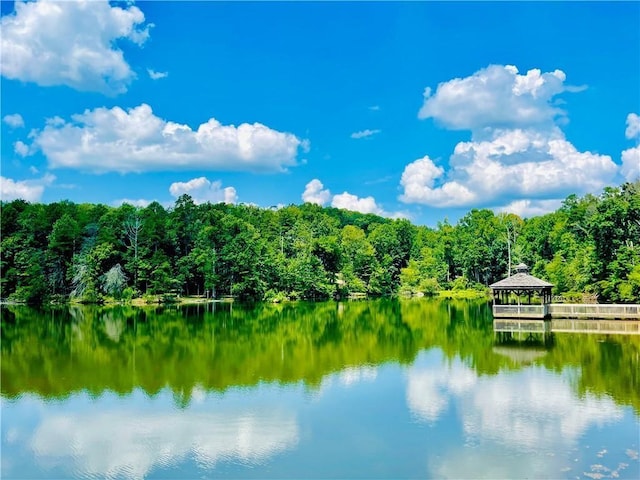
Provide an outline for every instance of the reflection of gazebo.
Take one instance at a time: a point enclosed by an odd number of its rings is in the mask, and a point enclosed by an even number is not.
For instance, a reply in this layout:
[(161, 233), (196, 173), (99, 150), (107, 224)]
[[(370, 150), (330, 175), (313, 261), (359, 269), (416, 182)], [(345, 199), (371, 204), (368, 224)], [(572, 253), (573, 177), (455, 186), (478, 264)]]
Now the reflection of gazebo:
[(509, 358), (517, 365), (528, 365), (534, 363), (534, 361), (546, 355), (548, 350), (540, 348), (527, 348), (508, 346), (493, 346), (493, 352)]
[(493, 312), (494, 318), (546, 318), (549, 313), (549, 305), (551, 301), (551, 290), (553, 285), (529, 274), (527, 266), (522, 263), (516, 266), (516, 274), (490, 285), (493, 295)]

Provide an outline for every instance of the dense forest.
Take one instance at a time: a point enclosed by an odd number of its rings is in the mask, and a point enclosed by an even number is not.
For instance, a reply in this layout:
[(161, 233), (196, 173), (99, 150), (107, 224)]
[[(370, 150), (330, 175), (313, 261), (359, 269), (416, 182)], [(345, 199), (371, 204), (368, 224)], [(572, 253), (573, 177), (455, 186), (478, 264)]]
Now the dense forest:
[(116, 207), (97, 204), (77, 204), (66, 201), (40, 205), (18, 200), (1, 203), (1, 299), (37, 304), (70, 298), (86, 302), (98, 302), (109, 296), (118, 299), (157, 294), (222, 296), (232, 295), (245, 300), (300, 299), (324, 299), (356, 293), (378, 296), (421, 292), (429, 295), (443, 289), (483, 288), (507, 275), (509, 268), (522, 261), (530, 266), (533, 274), (554, 283), (554, 293), (570, 296), (589, 292), (601, 302), (640, 302), (640, 181), (606, 189), (600, 195), (568, 196), (556, 212), (526, 219), (510, 214), (497, 214), (487, 209), (473, 209), (453, 225), (444, 220), (434, 228), (414, 225), (407, 220), (388, 218), (308, 204), (269, 210), (247, 205), (195, 204), (192, 198), (184, 194), (168, 209), (156, 202), (142, 208), (126, 204)]

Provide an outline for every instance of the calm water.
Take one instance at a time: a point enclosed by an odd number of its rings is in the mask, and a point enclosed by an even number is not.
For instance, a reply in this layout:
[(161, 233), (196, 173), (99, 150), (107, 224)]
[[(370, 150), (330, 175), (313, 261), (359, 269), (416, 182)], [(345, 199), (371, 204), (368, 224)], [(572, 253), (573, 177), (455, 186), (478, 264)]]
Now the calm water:
[(24, 307), (2, 308), (1, 379), (2, 478), (221, 478), (640, 478), (640, 336), (556, 334), (551, 339), (505, 344), (494, 336), (489, 308), (484, 304), (418, 300), (246, 306), (222, 304), (183, 308), (68, 308), (38, 311)]

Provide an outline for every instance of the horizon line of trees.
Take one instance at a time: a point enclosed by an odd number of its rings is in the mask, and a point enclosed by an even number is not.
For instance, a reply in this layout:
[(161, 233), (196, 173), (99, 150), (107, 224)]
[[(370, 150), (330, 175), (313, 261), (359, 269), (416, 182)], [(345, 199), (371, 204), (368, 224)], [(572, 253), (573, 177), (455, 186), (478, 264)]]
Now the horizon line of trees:
[(512, 266), (522, 261), (531, 267), (531, 273), (554, 284), (554, 294), (589, 293), (606, 302), (640, 302), (640, 181), (606, 188), (600, 195), (568, 196), (556, 212), (530, 218), (483, 209), (472, 209), (454, 225), (445, 220), (433, 228), (414, 225), (406, 219), (391, 219), (311, 204), (291, 205), (275, 210), (246, 205), (196, 204), (189, 195), (181, 195), (171, 209), (154, 202), (143, 208), (125, 204), (115, 207), (98, 204), (78, 204), (68, 201), (43, 204), (16, 200), (1, 203), (0, 298), (34, 304), (69, 298), (98, 303), (106, 296), (118, 299), (151, 294), (207, 295), (217, 297), (230, 294), (252, 302), (277, 298), (324, 299), (340, 297), (356, 292), (376, 296), (394, 295), (402, 292), (432, 294), (442, 289), (482, 288), (505, 277)]

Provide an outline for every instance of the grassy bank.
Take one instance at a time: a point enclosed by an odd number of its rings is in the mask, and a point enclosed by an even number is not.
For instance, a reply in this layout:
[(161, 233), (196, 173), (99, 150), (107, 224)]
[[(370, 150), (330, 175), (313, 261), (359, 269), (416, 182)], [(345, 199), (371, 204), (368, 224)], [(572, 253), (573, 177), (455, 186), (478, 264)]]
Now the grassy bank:
[(491, 297), (489, 290), (484, 291), (472, 289), (463, 289), (461, 290), (441, 290), (438, 295), (440, 298), (455, 299), (485, 299), (489, 300)]

